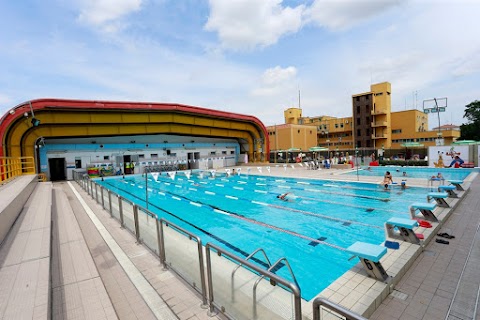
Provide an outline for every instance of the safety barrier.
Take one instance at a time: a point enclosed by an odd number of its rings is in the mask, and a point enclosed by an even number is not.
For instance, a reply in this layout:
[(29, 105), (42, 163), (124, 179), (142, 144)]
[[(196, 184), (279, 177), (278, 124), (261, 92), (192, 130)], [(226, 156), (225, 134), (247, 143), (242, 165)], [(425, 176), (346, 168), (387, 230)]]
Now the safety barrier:
[(0, 184), (5, 183), (15, 178), (24, 174), (35, 174), (35, 163), (33, 157), (0, 157)]
[[(130, 201), (93, 181), (86, 175), (77, 174), (73, 177), (79, 185), (105, 210), (125, 228), (134, 234), (138, 243), (143, 243), (158, 256), (164, 269), (169, 269), (175, 272), (202, 296), (202, 308), (209, 309), (210, 316), (219, 311), (228, 316), (234, 314), (243, 319), (247, 313), (250, 318), (253, 312), (258, 319), (274, 314), (277, 318), (286, 319), (301, 319), (301, 301), (300, 290), (296, 284), (257, 266), (246, 259), (238, 257), (207, 242), (206, 249), (207, 257), (205, 261), (201, 239), (194, 234), (164, 219), (158, 219), (154, 213)], [(225, 279), (219, 278), (214, 283), (213, 276), (218, 274), (218, 269), (222, 273), (231, 271), (239, 267), (237, 281), (242, 284), (237, 288), (228, 285), (228, 275)], [(223, 302), (218, 306), (214, 298), (223, 299), (223, 292), (227, 287), (242, 308), (234, 310), (231, 303)], [(255, 281), (254, 291), (245, 294), (244, 290), (245, 278), (252, 278), (252, 288)], [(220, 258), (211, 259), (210, 252), (213, 248)], [(207, 268), (208, 285), (205, 277), (205, 264)], [(289, 305), (293, 293), (294, 305)], [(245, 302), (250, 303), (250, 308), (245, 308)], [(263, 303), (267, 294), (269, 303)], [(226, 264), (231, 267), (227, 271)], [(270, 281), (260, 281), (265, 278)], [(222, 259), (222, 255), (227, 258)]]

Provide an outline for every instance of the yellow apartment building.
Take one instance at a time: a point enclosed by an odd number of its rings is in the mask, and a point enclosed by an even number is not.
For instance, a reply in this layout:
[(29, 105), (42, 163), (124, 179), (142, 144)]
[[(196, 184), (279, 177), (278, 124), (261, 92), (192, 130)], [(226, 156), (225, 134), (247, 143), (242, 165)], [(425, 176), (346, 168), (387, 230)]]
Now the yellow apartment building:
[(352, 95), (352, 117), (339, 118), (325, 115), (312, 117), (303, 117), (301, 108), (289, 108), (284, 111), (285, 124), (267, 127), (271, 150), (285, 150), (291, 148), (306, 150), (312, 147), (325, 147), (332, 151), (342, 151), (353, 150), (357, 148), (378, 150), (381, 149), (399, 149), (403, 148), (402, 144), (409, 142), (417, 142), (427, 146), (433, 146), (439, 144), (449, 145), (461, 136), (459, 129), (429, 131), (428, 120), (428, 115), (416, 109), (395, 112), (391, 112), (391, 83), (385, 82), (371, 85), (370, 91)]
[(267, 128), (267, 133), (269, 138), (270, 150), (274, 151), (293, 149), (298, 149), (302, 151), (307, 151), (311, 147), (316, 146), (317, 142), (317, 130), (315, 126), (292, 124), (282, 124), (280, 125), (271, 126)]

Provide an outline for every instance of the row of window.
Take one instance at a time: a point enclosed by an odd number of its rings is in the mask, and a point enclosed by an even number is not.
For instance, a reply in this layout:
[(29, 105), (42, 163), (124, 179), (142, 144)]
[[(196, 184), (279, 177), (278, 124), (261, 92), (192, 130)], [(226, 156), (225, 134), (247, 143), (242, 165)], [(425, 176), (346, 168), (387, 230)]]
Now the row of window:
[(435, 141), (436, 138), (432, 137), (433, 138), (426, 138), (408, 139), (394, 139), (393, 138), (392, 143), (397, 143), (414, 142), (420, 142)]
[[(365, 117), (366, 124), (369, 124), (371, 120), (370, 116), (366, 116), (368, 117)], [(361, 117), (357, 117), (356, 121), (357, 123), (357, 125), (361, 125)]]

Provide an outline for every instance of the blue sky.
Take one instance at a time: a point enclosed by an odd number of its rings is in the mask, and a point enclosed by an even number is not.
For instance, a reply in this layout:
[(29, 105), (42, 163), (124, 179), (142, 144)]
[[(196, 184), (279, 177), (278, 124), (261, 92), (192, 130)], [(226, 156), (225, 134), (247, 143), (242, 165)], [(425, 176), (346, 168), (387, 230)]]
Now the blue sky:
[[(19, 1), (0, 1), (0, 116), (19, 103), (32, 99), (48, 97), (58, 98), (170, 102), (254, 115), (268, 125), (283, 123), (283, 109), (298, 105), (298, 91), (301, 90), (301, 105), (304, 116), (351, 116), (351, 94), (368, 91), (371, 83), (389, 81), (392, 85), (392, 110), (397, 111), (421, 107), (424, 99), (448, 97), (448, 111), (441, 114), (441, 124), (449, 123), (462, 124), (465, 105), (480, 98), (480, 43), (478, 39), (480, 2), (472, 0), (447, 1), (349, 0), (175, 0), (23, 0)], [(438, 124), (436, 117), (430, 116), (430, 129)]]

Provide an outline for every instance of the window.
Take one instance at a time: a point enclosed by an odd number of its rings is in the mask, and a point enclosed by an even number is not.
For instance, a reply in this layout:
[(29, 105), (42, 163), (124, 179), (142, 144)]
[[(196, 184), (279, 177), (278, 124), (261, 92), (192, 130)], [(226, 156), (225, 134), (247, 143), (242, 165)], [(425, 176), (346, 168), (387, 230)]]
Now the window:
[(230, 151), (230, 154), (233, 155), (235, 154), (235, 151)]
[(109, 160), (109, 156), (104, 156), (104, 160)]
[(158, 158), (158, 154), (151, 154), (151, 158)]
[(357, 114), (361, 113), (360, 112), (360, 106), (357, 106)]
[(222, 151), (222, 155), (226, 155), (227, 153), (227, 151)]
[(343, 122), (342, 124), (341, 122), (340, 127), (343, 128), (344, 126)]
[(360, 137), (361, 135), (361, 130), (359, 129), (357, 129), (357, 137)]
[(212, 151), (211, 150), (210, 155), (216, 155), (216, 151)]
[(366, 129), (366, 135), (369, 136), (370, 134), (370, 129)]
[(360, 101), (360, 97), (358, 95), (356, 98), (356, 101)]
[(381, 92), (379, 93), (375, 93), (375, 96), (381, 96), (384, 94)]
[(369, 124), (370, 120), (369, 116), (368, 116), (364, 119), (366, 119), (367, 126)]
[(310, 130), (310, 134), (312, 134), (312, 130)]
[(144, 159), (145, 157), (145, 155), (144, 154), (140, 154), (138, 155), (139, 159)]
[(298, 130), (297, 133), (300, 133), (300, 130)]
[(396, 130), (392, 130), (392, 134), (397, 134), (402, 133), (402, 130), (400, 129), (394, 129)]
[(357, 125), (360, 125), (361, 123), (360, 117), (358, 117), (357, 120)]
[(338, 124), (335, 124), (335, 128), (338, 128)]

